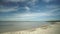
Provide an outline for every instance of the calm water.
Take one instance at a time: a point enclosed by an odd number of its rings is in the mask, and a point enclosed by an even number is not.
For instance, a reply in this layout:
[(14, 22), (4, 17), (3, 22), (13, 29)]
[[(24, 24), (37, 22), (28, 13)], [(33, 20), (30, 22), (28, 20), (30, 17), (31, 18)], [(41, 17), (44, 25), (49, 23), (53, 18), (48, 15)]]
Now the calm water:
[(40, 25), (47, 24), (49, 23), (47, 22), (28, 22), (30, 21), (26, 22), (28, 21), (23, 22), (25, 21), (21, 22), (23, 21), (19, 22), (15, 22), (17, 21), (13, 22), (9, 21), (11, 22), (7, 21), (9, 22), (4, 21), (6, 22), (0, 22), (0, 32), (12, 31), (21, 30), (34, 28), (40, 27)]

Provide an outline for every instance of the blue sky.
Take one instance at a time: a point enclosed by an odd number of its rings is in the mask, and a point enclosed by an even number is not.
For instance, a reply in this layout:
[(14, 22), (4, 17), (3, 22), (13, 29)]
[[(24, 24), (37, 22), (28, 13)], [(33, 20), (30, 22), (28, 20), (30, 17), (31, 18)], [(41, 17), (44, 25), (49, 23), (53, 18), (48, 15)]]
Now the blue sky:
[(60, 20), (60, 0), (0, 0), (0, 21), (41, 21), (54, 20)]

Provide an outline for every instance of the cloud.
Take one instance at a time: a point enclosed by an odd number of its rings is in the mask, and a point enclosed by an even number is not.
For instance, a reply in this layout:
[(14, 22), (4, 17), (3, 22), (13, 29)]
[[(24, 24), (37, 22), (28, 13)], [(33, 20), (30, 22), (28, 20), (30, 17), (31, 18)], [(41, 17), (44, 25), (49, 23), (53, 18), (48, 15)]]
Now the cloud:
[(51, 13), (55, 12), (59, 10), (60, 10), (60, 6), (58, 5), (47, 5), (43, 8), (44, 9), (40, 11)]
[(55, 9), (50, 9), (49, 11), (49, 9), (44, 11), (47, 11), (44, 13), (46, 13), (50, 16), (56, 16), (60, 15), (59, 13), (60, 13), (58, 10), (60, 10), (60, 8), (53, 8)]
[(14, 14), (14, 16), (12, 17), (19, 18), (23, 18), (27, 19), (28, 17), (28, 19), (40, 17), (47, 16), (52, 16), (52, 14), (46, 13), (25, 13), (21, 14)]
[[(24, 7), (20, 8), (20, 5), (17, 4), (15, 4), (18, 5), (19, 7), (15, 6), (15, 7), (8, 7), (6, 3), (7, 8), (5, 6), (2, 5), (2, 6), (0, 6), (0, 7), (2, 7), (2, 8), (0, 8), (0, 12), (10, 12), (10, 11), (16, 11), (23, 8)], [(7, 1), (8, 2), (11, 1), (11, 2), (15, 2), (16, 1), (16, 2), (20, 2), (20, 1), (27, 1), (27, 0), (3, 0), (4, 2)], [(34, 5), (36, 3), (37, 0), (31, 0), (30, 1), (28, 0), (28, 2), (27, 3), (29, 3), (30, 2), (30, 4), (29, 5)], [(28, 6), (24, 5), (25, 6), (24, 9), (26, 9), (27, 10), (27, 13), (30, 10), (30, 7), (28, 7)], [(21, 2), (24, 3), (24, 2)], [(13, 5), (10, 5), (13, 6)], [(22, 4), (21, 4), (22, 5)]]
[(37, 0), (2, 0), (5, 2), (25, 2), (26, 1), (35, 3)]
[(6, 12), (17, 11), (18, 10), (18, 6), (12, 7), (7, 7), (1, 6), (0, 11), (1, 12)]
[(31, 2), (35, 3), (36, 2), (39, 0), (32, 0)]
[(9, 2), (23, 2), (28, 0), (4, 0), (2, 1)]
[[(39, 17), (44, 17), (46, 19), (45, 17), (48, 17), (60, 15), (56, 13), (55, 15), (54, 12), (57, 12), (55, 11), (60, 10), (59, 8), (56, 8), (58, 7), (53, 5), (53, 7), (51, 4), (50, 8), (48, 5), (46, 8), (48, 10), (44, 10), (44, 12), (38, 12), (32, 13), (30, 12), (30, 8), (27, 6), (23, 7), (27, 10), (26, 11), (25, 13), (15, 13), (14, 15), (10, 16), (9, 16), (5, 19), (9, 20), (14, 21), (26, 21), (29, 20), (27, 21), (35, 19)], [(40, 19), (45, 20), (42, 18), (37, 19), (39, 20)], [(53, 19), (55, 18), (50, 18)], [(51, 10), (50, 11), (50, 9), (51, 9)], [(38, 9), (38, 11), (39, 11), (39, 10)], [(46, 12), (45, 13), (45, 11), (46, 11)]]
[[(44, 13), (31, 13), (33, 14), (29, 13), (25, 13), (23, 14), (15, 14), (12, 16), (6, 18), (6, 21), (27, 21), (28, 20), (29, 21), (34, 19), (35, 18), (45, 16), (50, 16), (48, 14)], [(5, 18), (3, 19), (2, 17), (3, 21)]]
[(47, 3), (54, 1), (55, 0), (41, 0)]
[[(27, 21), (33, 20), (39, 17), (43, 17), (55, 15), (51, 13), (31, 13), (33, 14), (29, 13), (24, 13), (22, 14), (15, 14), (11, 16), (6, 18), (6, 20), (13, 21), (25, 21), (29, 20)], [(37, 20), (42, 19), (42, 20), (44, 19), (40, 18)]]
[(17, 11), (23, 12), (21, 11), (19, 10), (26, 10), (26, 12), (30, 11), (30, 7), (26, 6), (22, 7), (17, 6), (19, 5), (11, 7), (7, 7), (2, 5), (1, 7), (0, 5), (1, 9), (0, 7), (0, 12), (10, 12), (15, 11), (19, 12)]
[(60, 6), (56, 5), (46, 5), (46, 8), (49, 9), (53, 9), (60, 8)]
[(28, 11), (31, 9), (27, 6), (25, 6), (25, 9)]
[(30, 0), (27, 4), (31, 6), (35, 6), (38, 1), (39, 0)]
[[(6, 20), (15, 20), (15, 21), (17, 20), (18, 21), (20, 20), (21, 21), (21, 20), (24, 21), (24, 20), (33, 20), (37, 18), (38, 20), (41, 19), (44, 20), (45, 17), (57, 16), (57, 15), (60, 15), (58, 13), (54, 13), (54, 12), (59, 12), (57, 10), (60, 10), (59, 6), (58, 5), (46, 5), (46, 6), (40, 6), (40, 5), (36, 7), (35, 4), (38, 2), (38, 0), (31, 0), (27, 2), (27, 5), (26, 4), (24, 4), (24, 7), (20, 7), (20, 4), (19, 7), (18, 6), (14, 6), (14, 7), (3, 7), (3, 6), (1, 6), (2, 8), (0, 8), (0, 12), (11, 12), (11, 11), (17, 11), (17, 13), (14, 13), (14, 14), (10, 15), (8, 17), (5, 17), (5, 18), (0, 18), (3, 19), (3, 20), (6, 19)], [(27, 1), (27, 0), (8, 0), (10, 2), (11, 1), (11, 2), (21, 2), (21, 1)], [(51, 2), (52, 0), (42, 0), (47, 3)], [(39, 7), (44, 7), (44, 8), (39, 8)], [(42, 17), (42, 18), (38, 18), (38, 17)], [(23, 10), (22, 12), (21, 10)], [(30, 5), (32, 5), (30, 6)], [(35, 9), (37, 9), (35, 10)], [(42, 9), (40, 10), (40, 9)], [(25, 10), (27, 10), (25, 11)], [(18, 12), (20, 12), (18, 13)], [(21, 4), (22, 5), (22, 4)], [(34, 9), (33, 9), (34, 8)], [(38, 8), (38, 9), (37, 8)]]
[[(52, 13), (55, 12), (55, 11), (59, 9), (53, 9), (55, 10), (50, 10), (46, 12), (42, 12), (41, 14), (41, 12), (37, 13), (21, 13), (23, 14), (17, 13), (11, 16), (6, 18), (6, 21), (28, 21), (32, 20), (32, 21), (37, 18), (39, 20), (40, 19), (41, 20), (45, 20), (46, 18), (44, 17), (56, 16), (60, 14), (56, 14)], [(56, 19), (54, 18), (48, 18), (51, 19)], [(42, 17), (43, 18), (38, 18), (38, 17)], [(4, 17), (3, 21), (5, 19)], [(52, 11), (54, 12), (50, 12), (51, 11)], [(48, 20), (48, 19), (47, 18), (47, 20)]]

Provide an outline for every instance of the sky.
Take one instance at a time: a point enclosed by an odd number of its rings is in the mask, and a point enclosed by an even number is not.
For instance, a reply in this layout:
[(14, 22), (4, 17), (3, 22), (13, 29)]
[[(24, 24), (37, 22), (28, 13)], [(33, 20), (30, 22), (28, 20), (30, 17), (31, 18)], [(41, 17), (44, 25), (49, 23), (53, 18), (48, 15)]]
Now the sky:
[(60, 20), (60, 0), (0, 0), (0, 21), (42, 21), (55, 20)]

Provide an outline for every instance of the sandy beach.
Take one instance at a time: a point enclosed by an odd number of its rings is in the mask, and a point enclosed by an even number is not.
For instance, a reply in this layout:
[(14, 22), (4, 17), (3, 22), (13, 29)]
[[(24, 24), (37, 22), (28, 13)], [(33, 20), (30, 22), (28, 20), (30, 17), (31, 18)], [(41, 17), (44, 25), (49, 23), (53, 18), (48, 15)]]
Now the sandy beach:
[(60, 29), (59, 31), (60, 27), (60, 21), (59, 23), (47, 25), (42, 25), (41, 27), (37, 28), (30, 29), (28, 30), (18, 31), (10, 32), (6, 32), (0, 33), (1, 34), (59, 34), (60, 32), (59, 33)]

